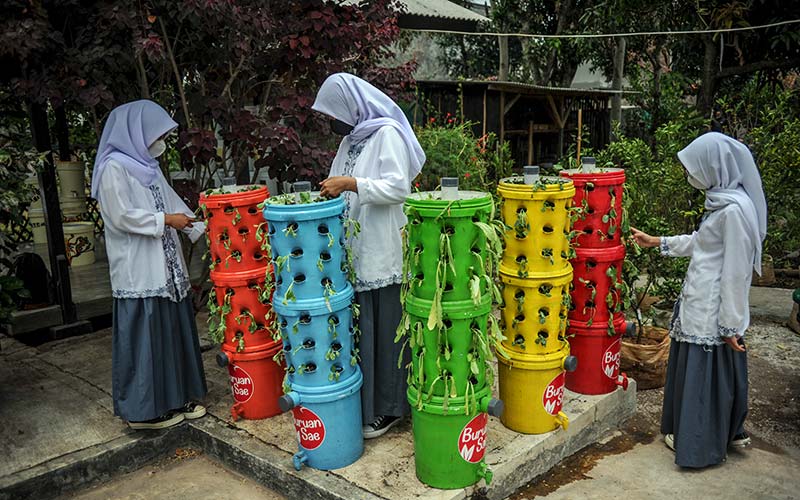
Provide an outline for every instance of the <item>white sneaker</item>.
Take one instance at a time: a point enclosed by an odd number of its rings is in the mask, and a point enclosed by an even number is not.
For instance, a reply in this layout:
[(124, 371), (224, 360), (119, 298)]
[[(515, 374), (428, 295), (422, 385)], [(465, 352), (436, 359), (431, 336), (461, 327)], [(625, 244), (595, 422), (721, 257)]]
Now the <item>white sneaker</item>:
[(132, 429), (139, 430), (154, 430), (167, 428), (178, 424), (184, 421), (184, 415), (179, 412), (170, 412), (162, 416), (152, 420), (137, 422), (128, 422), (128, 424)]
[(666, 434), (664, 437), (664, 442), (666, 446), (674, 452), (675, 451), (674, 440), (674, 435), (672, 434)]
[(735, 435), (731, 443), (731, 446), (738, 447), (748, 447), (751, 443), (751, 439), (747, 432), (743, 432), (743, 433)]
[(189, 402), (183, 407), (177, 410), (175, 410), (182, 414), (185, 419), (190, 420), (197, 419), (203, 417), (207, 412), (206, 408), (202, 405), (193, 402)]

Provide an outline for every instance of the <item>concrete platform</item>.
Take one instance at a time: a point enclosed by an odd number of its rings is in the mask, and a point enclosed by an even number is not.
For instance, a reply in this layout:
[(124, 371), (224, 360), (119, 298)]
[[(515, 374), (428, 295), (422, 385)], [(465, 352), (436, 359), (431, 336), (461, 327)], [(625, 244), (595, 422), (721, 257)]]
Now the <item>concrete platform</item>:
[(497, 419), (489, 419), (487, 461), (495, 478), (487, 488), (482, 484), (463, 490), (441, 491), (425, 486), (415, 478), (410, 421), (403, 422), (381, 438), (367, 442), (363, 458), (344, 469), (326, 472), (306, 468), (298, 472), (293, 469), (291, 457), (297, 450), (291, 417), (288, 413), (263, 421), (230, 421), (229, 407), (232, 402), (226, 371), (216, 366), (214, 349), (204, 352), (209, 390), (207, 400), (210, 416), (160, 432), (132, 432), (113, 413), (111, 390), (110, 331), (49, 343), (33, 349), (7, 337), (0, 337), (0, 457), (0, 499), (51, 498), (93, 485), (139, 468), (182, 447), (193, 447), (287, 498), (348, 499), (355, 498), (398, 499), (415, 498), (448, 499), (465, 498), (478, 491), (493, 499), (503, 498), (570, 455), (605, 436), (635, 411), (636, 386), (604, 396), (588, 397), (566, 392), (564, 409), (570, 419), (569, 430), (534, 436), (521, 435), (504, 428)]

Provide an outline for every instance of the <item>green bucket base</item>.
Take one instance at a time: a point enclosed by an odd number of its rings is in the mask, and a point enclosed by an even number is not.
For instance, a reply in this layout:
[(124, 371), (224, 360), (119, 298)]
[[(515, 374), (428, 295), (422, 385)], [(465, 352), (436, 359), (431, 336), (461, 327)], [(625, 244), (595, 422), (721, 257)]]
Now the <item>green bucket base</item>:
[(416, 408), (417, 392), (416, 387), (410, 386), (407, 395), (412, 407), (412, 420), (414, 443), (416, 476), (422, 483), (438, 489), (459, 489), (474, 485), (482, 479), (489, 483), (491, 479), (491, 473), (485, 464), (486, 442), (486, 429), (488, 418), (483, 401), (489, 400), (490, 392), (488, 386), (475, 394), (478, 402), (476, 411), (466, 414), (462, 398), (453, 398), (446, 413), (441, 405), (441, 398), (433, 398), (431, 402), (424, 404), (421, 410)]

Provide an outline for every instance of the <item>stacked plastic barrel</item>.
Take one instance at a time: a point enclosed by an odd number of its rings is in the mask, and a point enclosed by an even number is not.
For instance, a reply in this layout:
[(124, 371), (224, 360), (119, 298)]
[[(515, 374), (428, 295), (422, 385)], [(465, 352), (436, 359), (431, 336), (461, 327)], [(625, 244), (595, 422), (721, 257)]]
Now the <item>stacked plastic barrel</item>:
[(412, 412), (416, 473), (420, 481), (436, 488), (449, 489), (462, 488), (476, 483), (482, 478), (489, 482), (491, 477), (484, 460), (486, 449), (486, 426), (489, 414), (497, 416), (502, 412), (502, 403), (491, 398), (493, 376), (485, 361), (491, 356), (489, 326), (492, 303), (491, 259), (487, 249), (487, 234), (493, 210), (493, 199), (488, 193), (460, 191), (453, 200), (442, 199), (439, 192), (416, 193), (406, 199), (405, 210), (409, 220), (406, 227), (405, 266), (409, 278), (404, 289), (404, 316), (397, 333), (411, 348), (408, 397)]
[(584, 158), (584, 166), (580, 169), (562, 171), (561, 175), (572, 180), (575, 186), (574, 206), (579, 209), (573, 228), (576, 246), (576, 255), (572, 261), (574, 272), (572, 299), (568, 331), (573, 354), (579, 359), (577, 370), (567, 375), (566, 384), (568, 389), (581, 394), (603, 394), (612, 392), (619, 386), (627, 389), (627, 376), (619, 373), (620, 361), (620, 342), (626, 326), (623, 314), (624, 292), (622, 269), (626, 250), (621, 240), (623, 212), (623, 194), (625, 174), (621, 168), (595, 169), (593, 158)]
[(293, 459), (295, 468), (300, 469), (303, 464), (322, 470), (341, 468), (356, 461), (363, 452), (363, 446), (360, 390), (363, 379), (358, 363), (356, 343), (354, 292), (348, 279), (343, 216), (345, 201), (341, 197), (330, 200), (297, 204), (278, 204), (268, 200), (264, 208), (264, 217), (269, 223), (269, 234), (276, 280), (273, 308), (277, 314), (287, 369), (285, 393), (279, 400), (282, 411), (292, 410), (299, 448)]
[(216, 194), (204, 192), (199, 200), (205, 216), (211, 271), (210, 276), (213, 286), (209, 299), (210, 336), (221, 343), (221, 352), (217, 357), (218, 364), (228, 369), (234, 402), (231, 411), (232, 418), (259, 419), (280, 414), (277, 399), (281, 394), (282, 367), (276, 361), (281, 345), (277, 337), (274, 315), (270, 306), (273, 280), (266, 235), (267, 231), (259, 206), (269, 196), (266, 188), (251, 187), (235, 192)]
[(570, 346), (566, 339), (566, 323), (570, 303), (569, 288), (572, 278), (572, 268), (569, 261), (570, 249), (568, 236), (570, 229), (569, 209), (575, 190), (571, 182), (563, 179), (536, 176), (525, 183), (524, 177), (514, 177), (501, 180), (498, 190), (502, 205), (501, 214), (505, 227), (505, 249), (500, 267), (500, 278), (503, 285), (501, 313), (505, 339), (502, 344), (510, 357), (498, 356), (499, 388), (505, 409), (501, 420), (506, 427), (521, 433), (542, 434), (568, 425), (568, 419), (562, 410), (566, 372), (575, 368), (575, 358), (570, 355)]

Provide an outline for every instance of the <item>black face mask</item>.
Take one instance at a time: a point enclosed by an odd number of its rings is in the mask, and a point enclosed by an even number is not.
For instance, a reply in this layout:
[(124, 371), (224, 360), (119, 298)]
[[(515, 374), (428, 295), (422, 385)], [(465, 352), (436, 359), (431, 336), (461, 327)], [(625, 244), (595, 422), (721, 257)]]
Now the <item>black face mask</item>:
[(333, 119), (330, 123), (331, 131), (336, 134), (344, 136), (348, 135), (352, 131), (354, 127), (342, 121), (337, 119)]

